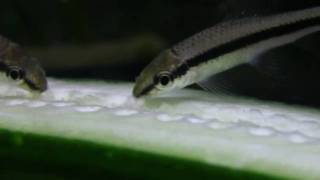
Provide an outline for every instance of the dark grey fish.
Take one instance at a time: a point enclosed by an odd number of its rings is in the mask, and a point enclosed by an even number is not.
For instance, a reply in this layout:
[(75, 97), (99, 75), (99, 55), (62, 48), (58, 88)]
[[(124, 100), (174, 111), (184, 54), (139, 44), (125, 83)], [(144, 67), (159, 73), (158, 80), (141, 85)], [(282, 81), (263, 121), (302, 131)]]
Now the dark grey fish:
[(15, 80), (23, 80), (24, 83), (27, 84), (30, 89), (35, 90), (41, 92), (45, 91), (47, 88), (47, 83), (46, 76), (45, 72), (39, 63), (37, 59), (27, 54), (19, 45), (4, 37), (0, 35), (0, 69), (6, 72), (7, 76)]
[(271, 49), (287, 44), (292, 43), (310, 34), (320, 31), (320, 7), (316, 7), (307, 9), (263, 17), (258, 17), (244, 18), (221, 23), (205, 30), (179, 43), (171, 48), (164, 51), (149, 64), (141, 73), (137, 80), (132, 94), (136, 97), (155, 94), (166, 91), (187, 86), (194, 83), (198, 83), (214, 75), (228, 70), (239, 65), (249, 63), (253, 65), (257, 65), (256, 59), (259, 55)]

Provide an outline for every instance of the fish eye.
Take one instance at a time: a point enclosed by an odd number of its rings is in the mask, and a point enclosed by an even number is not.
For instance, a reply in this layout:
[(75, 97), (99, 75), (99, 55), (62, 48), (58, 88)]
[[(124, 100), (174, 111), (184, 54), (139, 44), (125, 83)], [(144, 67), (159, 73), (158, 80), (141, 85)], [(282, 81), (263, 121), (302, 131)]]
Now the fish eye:
[(159, 72), (161, 73), (157, 74), (154, 80), (155, 85), (156, 84), (160, 84), (162, 86), (166, 86), (173, 80), (172, 76), (170, 72)]
[(7, 76), (14, 80), (20, 80), (24, 78), (24, 72), (21, 68), (15, 67), (10, 67), (8, 71), (7, 72)]

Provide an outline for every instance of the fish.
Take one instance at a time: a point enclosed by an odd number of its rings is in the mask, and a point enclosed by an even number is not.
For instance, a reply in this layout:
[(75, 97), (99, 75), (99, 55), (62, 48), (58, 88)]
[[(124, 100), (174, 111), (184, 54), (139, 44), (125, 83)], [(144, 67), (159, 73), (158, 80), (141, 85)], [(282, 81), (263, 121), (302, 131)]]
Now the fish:
[(26, 84), (29, 90), (40, 92), (44, 92), (48, 87), (47, 79), (46, 78), (46, 74), (44, 70), (41, 66), (39, 62), (36, 58), (29, 55), (20, 45), (1, 35), (0, 36), (0, 71), (5, 72), (6, 75), (13, 80), (18, 81), (22, 81), (22, 85)]
[(137, 78), (133, 90), (133, 96), (138, 98), (141, 97), (151, 96), (170, 91), (174, 89), (179, 89), (195, 83), (200, 83), (218, 74), (240, 65), (245, 64), (249, 64), (253, 66), (258, 66), (258, 56), (272, 49), (288, 44), (292, 43), (306, 36), (320, 31), (320, 7), (311, 7), (311, 8), (286, 12), (278, 14), (263, 16), (246, 17), (219, 23), (192, 36), (163, 51), (157, 56), (145, 67)]

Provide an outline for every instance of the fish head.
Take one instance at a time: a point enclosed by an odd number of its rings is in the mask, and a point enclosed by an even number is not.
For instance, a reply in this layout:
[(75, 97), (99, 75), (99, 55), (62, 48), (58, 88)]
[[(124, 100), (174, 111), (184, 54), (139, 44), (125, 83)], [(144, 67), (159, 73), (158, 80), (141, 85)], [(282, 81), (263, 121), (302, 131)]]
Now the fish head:
[(5, 52), (1, 55), (0, 60), (0, 64), (1, 70), (5, 71), (7, 76), (14, 80), (18, 81), (22, 81), (23, 84), (26, 84), (29, 89), (40, 92), (44, 92), (48, 87), (46, 78), (46, 74), (42, 67), (37, 59), (29, 55), (21, 49), (19, 45), (14, 43), (10, 42), (10, 45)]
[(180, 62), (178, 57), (169, 49), (159, 54), (153, 61), (144, 68), (140, 74), (136, 79), (136, 82), (133, 91), (133, 95), (138, 98), (139, 97), (154, 95), (171, 90), (177, 88), (175, 83), (176, 75), (175, 70), (180, 66)]
[(46, 74), (42, 67), (40, 65), (37, 59), (28, 56), (23, 58), (23, 63), (19, 64), (14, 64), (14, 66), (11, 62), (9, 66), (5, 66), (5, 71), (7, 76), (12, 79), (16, 81), (22, 81), (23, 84), (27, 85), (28, 88), (32, 90), (40, 92), (44, 92), (48, 87), (46, 78)]

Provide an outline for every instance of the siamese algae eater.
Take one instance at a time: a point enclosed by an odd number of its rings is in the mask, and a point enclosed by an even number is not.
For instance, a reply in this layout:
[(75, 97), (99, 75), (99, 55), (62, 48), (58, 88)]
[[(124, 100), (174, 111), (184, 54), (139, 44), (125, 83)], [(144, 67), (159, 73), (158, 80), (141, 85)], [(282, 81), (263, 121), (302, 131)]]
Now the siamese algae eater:
[(6, 75), (14, 80), (20, 80), (29, 87), (29, 89), (41, 92), (45, 91), (47, 88), (47, 82), (45, 72), (42, 68), (37, 60), (26, 53), (19, 45), (4, 37), (0, 35), (0, 70), (6, 72)]
[(135, 86), (133, 90), (133, 96), (138, 97), (156, 94), (178, 88), (182, 88), (191, 84), (203, 81), (210, 77), (239, 65), (246, 63), (254, 64), (257, 56), (271, 49), (287, 44), (292, 43), (301, 38), (310, 34), (320, 31), (320, 6), (307, 9), (287, 12), (285, 13), (261, 17), (249, 17), (231, 21), (223, 22), (196, 34), (177, 44), (171, 48), (166, 50), (161, 53), (144, 69), (136, 80)]

